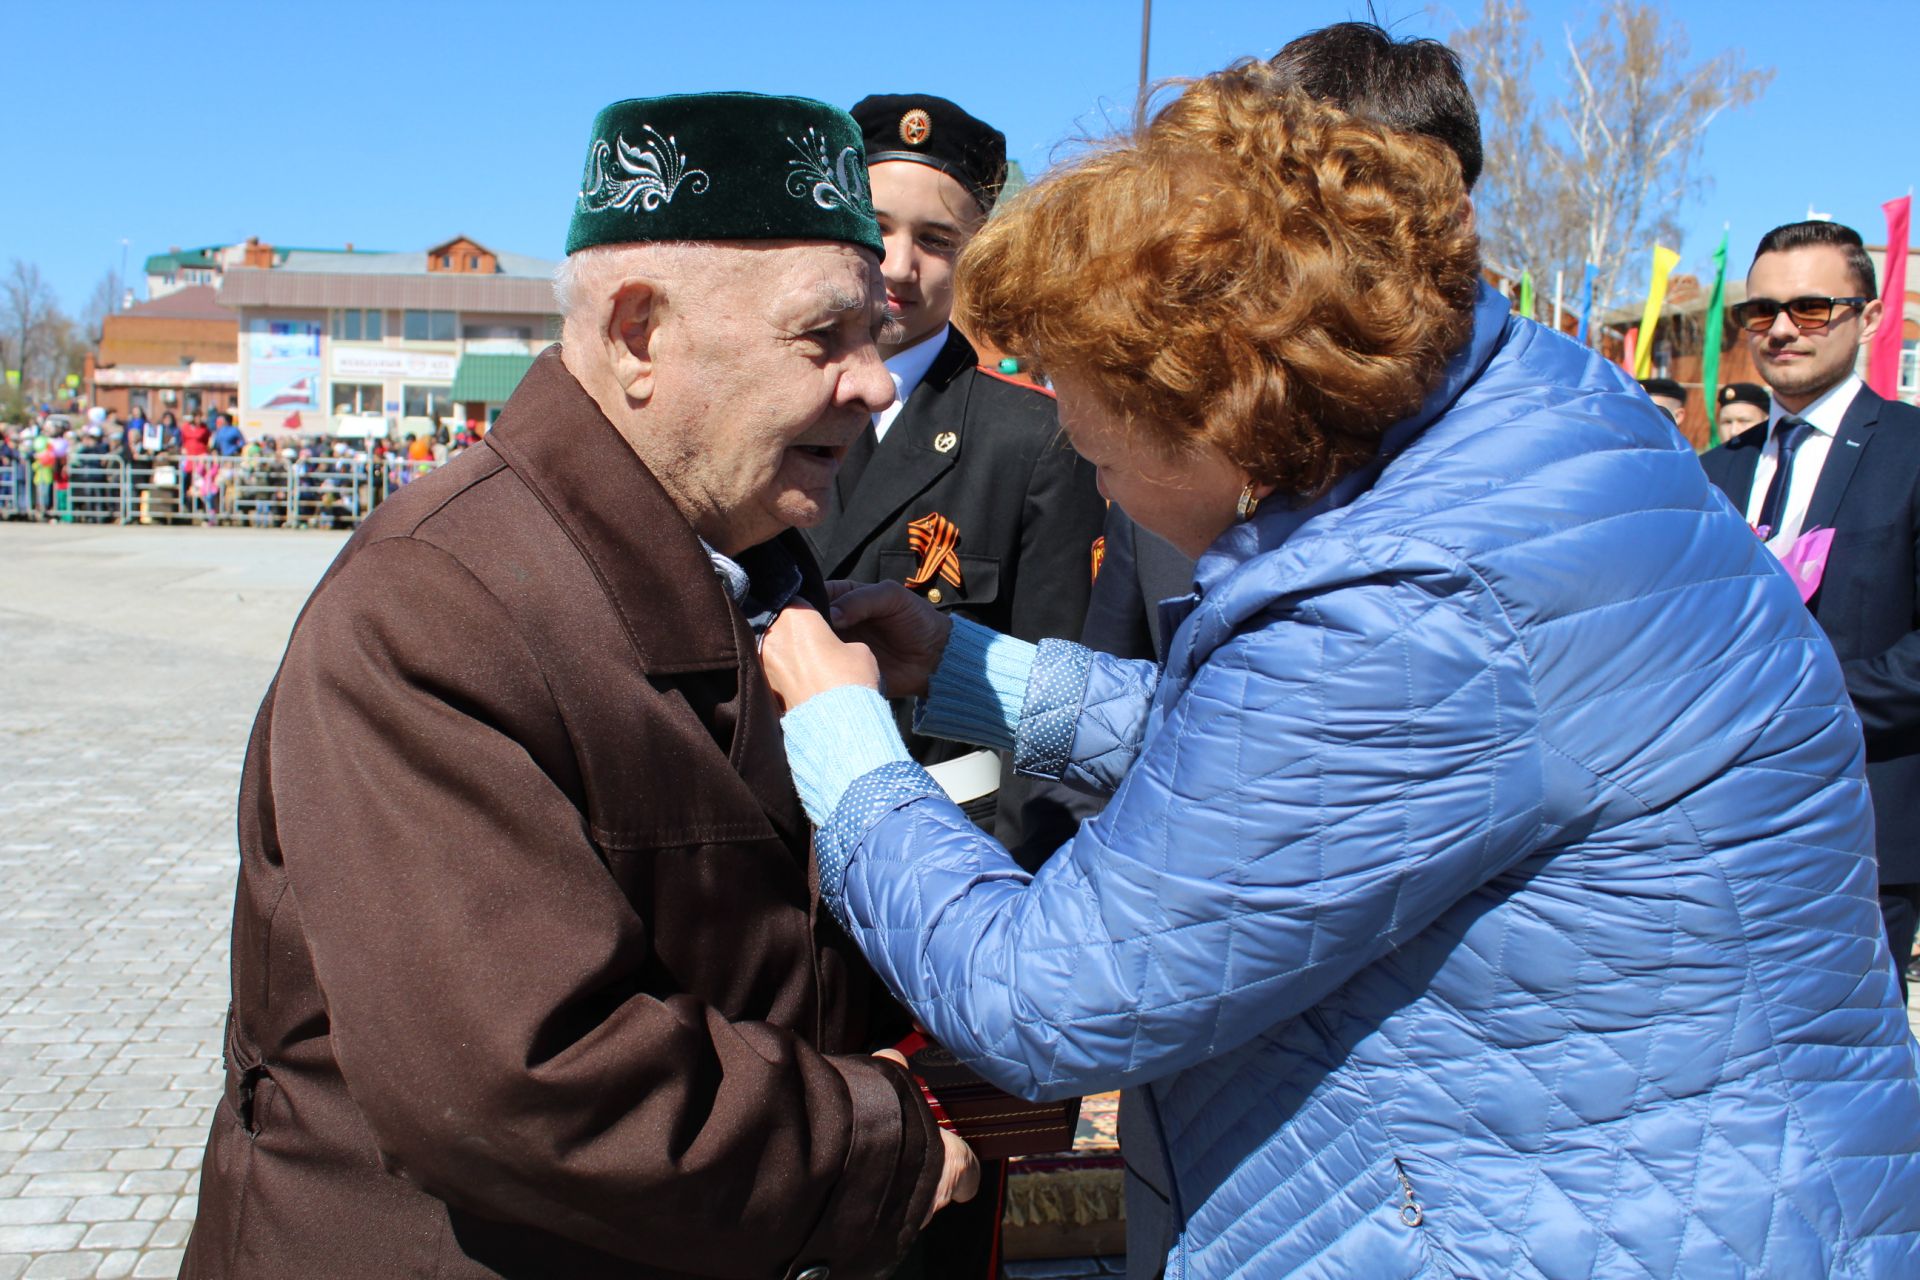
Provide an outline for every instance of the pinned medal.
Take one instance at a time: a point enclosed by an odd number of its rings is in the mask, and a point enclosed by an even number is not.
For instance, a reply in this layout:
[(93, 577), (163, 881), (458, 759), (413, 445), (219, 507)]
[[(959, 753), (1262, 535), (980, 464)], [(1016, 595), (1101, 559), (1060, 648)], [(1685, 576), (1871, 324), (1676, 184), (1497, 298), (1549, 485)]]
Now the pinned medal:
[(1104, 534), (1093, 541), (1091, 551), (1091, 579), (1096, 582), (1104, 562), (1106, 551), (1106, 544)]
[(950, 431), (945, 431), (938, 434), (933, 441), (933, 446), (936, 451), (943, 454), (951, 452), (957, 445), (957, 433)]
[(924, 109), (915, 108), (906, 112), (901, 118), (899, 124), (899, 135), (902, 142), (914, 146), (923, 145), (930, 137), (932, 130), (931, 116)]
[(953, 523), (937, 513), (931, 513), (908, 524), (909, 549), (919, 558), (915, 571), (904, 583), (908, 588), (915, 589), (928, 585), (937, 577), (956, 589), (962, 588), (962, 572), (956, 551), (959, 533)]

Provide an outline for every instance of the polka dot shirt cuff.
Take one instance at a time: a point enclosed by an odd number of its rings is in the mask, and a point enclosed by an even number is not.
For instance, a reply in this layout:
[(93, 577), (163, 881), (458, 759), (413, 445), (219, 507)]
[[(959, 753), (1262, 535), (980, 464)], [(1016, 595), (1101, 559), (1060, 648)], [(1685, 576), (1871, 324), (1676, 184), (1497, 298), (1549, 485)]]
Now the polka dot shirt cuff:
[(1071, 761), (1073, 744), (1092, 664), (1092, 650), (1072, 642), (1050, 639), (1039, 644), (1021, 707), (1014, 746), (1014, 765), (1017, 771), (1028, 776), (1060, 778)]

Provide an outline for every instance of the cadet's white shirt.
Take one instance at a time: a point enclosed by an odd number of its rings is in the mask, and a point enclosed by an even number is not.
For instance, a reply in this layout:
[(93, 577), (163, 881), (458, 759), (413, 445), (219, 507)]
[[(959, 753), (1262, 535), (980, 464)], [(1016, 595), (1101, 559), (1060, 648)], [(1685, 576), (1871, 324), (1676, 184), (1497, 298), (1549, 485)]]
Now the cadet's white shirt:
[[(1768, 539), (1768, 546), (1778, 554), (1788, 551), (1801, 534), (1813, 494), (1843, 418), (1863, 384), (1857, 374), (1849, 373), (1847, 377), (1806, 407), (1799, 415), (1812, 427), (1795, 452), (1785, 508), (1781, 513), (1779, 529)], [(1766, 428), (1769, 436), (1757, 465), (1745, 515), (1751, 525), (1757, 522), (1767, 489), (1777, 469), (1780, 442), (1772, 434), (1775, 424), (1788, 412), (1774, 400)]]
[(923, 379), (947, 341), (951, 325), (943, 325), (937, 332), (910, 347), (903, 349), (884, 362), (895, 387), (895, 401), (886, 411), (873, 415), (876, 438), (883, 439), (891, 425), (903, 409), (908, 398)]

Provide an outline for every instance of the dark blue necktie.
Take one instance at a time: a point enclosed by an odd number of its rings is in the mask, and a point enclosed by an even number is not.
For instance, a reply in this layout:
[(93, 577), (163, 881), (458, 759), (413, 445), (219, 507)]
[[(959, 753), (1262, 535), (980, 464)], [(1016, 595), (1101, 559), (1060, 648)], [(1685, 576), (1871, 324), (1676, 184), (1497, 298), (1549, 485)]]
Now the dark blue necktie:
[(1769, 539), (1779, 533), (1779, 521), (1785, 510), (1794, 456), (1809, 433), (1810, 425), (1803, 418), (1789, 414), (1781, 417), (1774, 425), (1772, 432), (1777, 454), (1777, 464), (1763, 500), (1756, 522), (1756, 527), (1765, 527)]

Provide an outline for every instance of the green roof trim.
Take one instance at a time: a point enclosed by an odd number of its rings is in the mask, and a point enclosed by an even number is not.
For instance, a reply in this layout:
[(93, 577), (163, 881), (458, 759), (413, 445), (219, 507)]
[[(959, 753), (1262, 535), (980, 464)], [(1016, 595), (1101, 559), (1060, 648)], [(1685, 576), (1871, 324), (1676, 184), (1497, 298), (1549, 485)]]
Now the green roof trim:
[(458, 403), (502, 403), (508, 399), (534, 361), (534, 356), (502, 354), (466, 354), (460, 359), (448, 397), (450, 401)]

